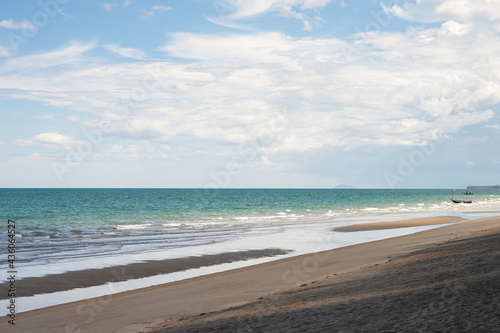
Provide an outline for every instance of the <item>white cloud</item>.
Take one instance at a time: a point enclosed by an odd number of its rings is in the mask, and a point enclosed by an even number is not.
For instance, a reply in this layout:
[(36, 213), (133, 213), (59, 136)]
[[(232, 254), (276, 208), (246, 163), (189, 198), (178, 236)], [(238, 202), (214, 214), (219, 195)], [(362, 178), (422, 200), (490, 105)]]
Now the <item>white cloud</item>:
[(74, 139), (70, 136), (62, 134), (55, 132), (45, 132), (34, 136), (31, 140), (17, 140), (17, 143), (21, 145), (38, 145), (46, 148), (55, 149), (62, 149), (71, 147), (76, 145), (79, 141)]
[(162, 12), (166, 12), (172, 10), (172, 8), (167, 6), (158, 5), (154, 5), (151, 9), (154, 11)]
[[(233, 62), (239, 62), (244, 61), (250, 63), (288, 63), (290, 59), (282, 54), (296, 47), (291, 44), (285, 35), (278, 33), (262, 33), (242, 35), (243, 34), (226, 35), (228, 36), (186, 33), (176, 33), (171, 35), (172, 42), (160, 49), (175, 57), (211, 61), (217, 61), (221, 60)], [(201, 48), (204, 52), (196, 52)], [(236, 46), (231, 48), (231, 45)]]
[(58, 133), (46, 132), (48, 133), (43, 133), (36, 135), (33, 139), (35, 142), (51, 144), (68, 145), (69, 145), (74, 141), (71, 137)]
[(277, 1), (275, 0), (266, 1), (264, 0), (258, 0), (254, 1), (244, 1), (234, 2), (228, 3), (224, 10), (232, 12), (227, 16), (232, 19), (238, 19), (245, 18), (261, 14), (268, 12), (273, 11), (274, 6)]
[[(310, 10), (315, 10), (323, 8), (331, 2), (331, 0), (255, 0), (253, 1), (223, 1), (216, 6), (219, 13), (219, 19), (208, 18), (211, 22), (227, 26), (231, 26), (229, 22), (245, 19), (262, 14), (275, 12), (282, 16), (299, 19), (303, 22), (304, 30), (311, 31), (313, 24), (320, 24), (323, 20), (319, 17), (311, 19), (301, 11)], [(238, 28), (237, 24), (231, 25)]]
[[(75, 125), (91, 127), (107, 121), (114, 126), (111, 133), (115, 138), (145, 140), (153, 145), (168, 144), (174, 152), (241, 157), (240, 150), (252, 155), (263, 164), (278, 163), (277, 155), (331, 149), (352, 149), (364, 146), (420, 145), (440, 137), (446, 138), (474, 124), (495, 125), (488, 123), (495, 116), (490, 107), (500, 102), (500, 76), (496, 70), (500, 62), (500, 44), (494, 31), (478, 31), (476, 26), (455, 21), (446, 21), (439, 27), (411, 29), (403, 33), (375, 32), (353, 36), (353, 43), (333, 38), (293, 38), (278, 32), (217, 35), (211, 34), (177, 33), (169, 36), (168, 43), (160, 49), (170, 56), (183, 58), (183, 62), (135, 62), (103, 65), (89, 61), (85, 53), (96, 45), (79, 44), (57, 51), (22, 59), (19, 64), (29, 66), (30, 76), (16, 71), (0, 77), (0, 88), (10, 88), (2, 93), (10, 97), (38, 100), (51, 105), (63, 105), (69, 114), (83, 113), (82, 117), (70, 116)], [(132, 159), (142, 154), (143, 148), (118, 144), (110, 153)], [(56, 60), (54, 64), (65, 63), (64, 67), (50, 67), (51, 81), (40, 75), (51, 63), (48, 59), (61, 59), (68, 54), (73, 61)], [(130, 55), (137, 51), (111, 44), (115, 51)], [(275, 124), (277, 118), (282, 123), (277, 131)]]
[(117, 4), (107, 3), (99, 3), (99, 6), (103, 8), (104, 10), (111, 11), (116, 7), (118, 6)]
[(41, 54), (31, 55), (19, 57), (7, 60), (1, 68), (0, 66), (0, 71), (24, 71), (32, 69), (42, 69), (42, 68), (79, 63), (80, 64), (84, 60), (83, 55), (84, 53), (89, 51), (97, 45), (93, 42), (85, 44), (76, 42), (74, 42), (66, 46), (55, 51)]
[(463, 0), (446, 0), (436, 7), (435, 11), (439, 14), (454, 20), (465, 21), (469, 20), (474, 17), (478, 17), (485, 18), (491, 21), (500, 20), (500, 2), (496, 1), (485, 1)]
[(232, 2), (226, 6), (226, 10), (232, 7), (232, 11), (228, 16), (233, 19), (240, 19), (271, 12), (290, 13), (294, 11), (294, 8), (299, 8), (302, 10), (309, 10), (320, 9), (329, 4), (332, 0), (257, 0), (253, 1), (244, 1)]
[(458, 36), (462, 36), (468, 34), (471, 29), (471, 25), (461, 24), (455, 21), (448, 21), (444, 23), (443, 22), (441, 32), (445, 34)]
[(58, 11), (59, 14), (69, 18), (74, 18), (74, 16), (69, 14), (65, 13), (63, 8), (60, 8)]
[(141, 17), (145, 19), (148, 19), (152, 17), (158, 12), (167, 12), (171, 10), (172, 10), (172, 8), (167, 6), (158, 5), (154, 5), (151, 9), (140, 9), (142, 13)]
[(323, 8), (328, 5), (331, 1), (332, 0), (305, 0), (303, 1), (297, 1), (302, 4), (300, 5), (301, 9), (306, 10), (314, 10)]
[(400, 6), (396, 4), (389, 8), (383, 4), (380, 4), (386, 12), (403, 19), (412, 21), (423, 22), (435, 22), (451, 20), (462, 22), (466, 22), (476, 18), (485, 19), (491, 21), (495, 21), (500, 19), (500, 3), (496, 1), (455, 0), (420, 0), (415, 2), (406, 2)]
[[(119, 6), (118, 4), (114, 3), (99, 3), (99, 6), (108, 11), (113, 11), (114, 9), (115, 8)], [(129, 7), (132, 2), (132, 0), (126, 0), (121, 3), (121, 5), (124, 7)]]
[(226, 18), (214, 18), (206, 16), (204, 18), (213, 23), (221, 26), (239, 30), (250, 31), (254, 31), (256, 30), (252, 27), (248, 25), (241, 24), (231, 20), (227, 20)]
[(135, 144), (127, 146), (117, 145), (113, 145), (111, 149), (99, 152), (95, 154), (95, 159), (103, 161), (115, 161), (119, 160), (134, 161), (134, 162), (141, 161), (157, 159), (166, 159), (171, 158), (168, 153), (170, 149), (168, 146), (162, 146), (161, 149), (157, 149), (154, 145), (146, 141), (141, 144)]
[(61, 122), (53, 115), (47, 114), (49, 115), (43, 115), (35, 117), (35, 118), (40, 119), (45, 119), (50, 120), (56, 122)]
[(1, 27), (12, 30), (25, 30), (32, 31), (36, 30), (36, 27), (33, 22), (29, 21), (24, 21), (18, 22), (12, 19), (10, 19), (6, 20), (0, 21), (0, 27)]
[(396, 17), (411, 21), (414, 20), (413, 16), (411, 15), (409, 11), (400, 7), (399, 5), (395, 4), (391, 7), (390, 8), (386, 6), (386, 5), (382, 3), (381, 5), (383, 9), (386, 13), (390, 14)]
[(120, 43), (115, 43), (113, 44), (108, 44), (104, 45), (104, 48), (120, 56), (130, 58), (141, 60), (145, 58), (146, 57), (146, 53), (140, 49), (120, 47)]
[(6, 47), (0, 45), (0, 56), (7, 57), (11, 57), (15, 55), (13, 52), (12, 52)]
[(473, 166), (476, 164), (474, 162), (468, 161), (468, 163), (467, 161), (465, 165), (468, 166)]

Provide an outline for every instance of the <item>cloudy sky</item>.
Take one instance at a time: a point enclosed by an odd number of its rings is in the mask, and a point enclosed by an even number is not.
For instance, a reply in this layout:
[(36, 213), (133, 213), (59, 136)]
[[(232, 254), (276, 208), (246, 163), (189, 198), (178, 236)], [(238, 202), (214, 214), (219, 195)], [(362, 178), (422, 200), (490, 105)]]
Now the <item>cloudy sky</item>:
[(447, 188), (500, 184), (500, 1), (451, 0), (150, 0), (101, 1), (87, 0), (7, 0), (0, 3), (0, 187), (284, 187), (329, 188), (342, 184), (371, 188)]

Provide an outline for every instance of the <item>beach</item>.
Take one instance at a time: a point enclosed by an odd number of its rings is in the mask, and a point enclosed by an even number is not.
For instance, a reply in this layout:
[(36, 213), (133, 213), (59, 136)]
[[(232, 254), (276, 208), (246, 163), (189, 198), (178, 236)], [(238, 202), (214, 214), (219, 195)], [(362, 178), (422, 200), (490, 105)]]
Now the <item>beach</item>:
[[(464, 222), (456, 221), (446, 226), (402, 236), (282, 259), (261, 264), (141, 289), (20, 313), (16, 319), (15, 331), (52, 332), (146, 332), (249, 331), (346, 331), (409, 331), (446, 330), (461, 327), (477, 332), (493, 332), (498, 325), (500, 307), (498, 295), (500, 276), (499, 258), (500, 217), (489, 217)], [(0, 325), (2, 330), (15, 328), (5, 320)], [(127, 266), (116, 273), (126, 276)], [(427, 219), (418, 223), (432, 223)]]
[(500, 159), (497, 154), (500, 138), (500, 0), (365, 1), (305, 0), (241, 1), (237, 0), (101, 1), (33, 0), (0, 2), (0, 124), (0, 310), (0, 332), (28, 333), (301, 332), (443, 332), (500, 332)]

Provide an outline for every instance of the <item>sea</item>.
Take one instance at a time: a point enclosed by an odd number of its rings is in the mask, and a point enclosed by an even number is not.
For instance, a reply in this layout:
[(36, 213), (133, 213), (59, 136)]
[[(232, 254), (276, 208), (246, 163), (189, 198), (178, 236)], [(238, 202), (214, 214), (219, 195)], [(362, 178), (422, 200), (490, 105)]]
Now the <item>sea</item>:
[[(456, 189), (454, 198), (474, 200), (472, 204), (455, 204), (451, 202), (452, 189), (169, 189), (4, 189), (0, 190), (0, 243), (5, 257), (0, 263), (0, 271), (9, 271), (8, 252), (8, 220), (15, 221), (15, 267), (18, 280), (31, 277), (39, 277), (73, 271), (122, 265), (153, 260), (163, 260), (250, 250), (257, 250), (273, 248), (287, 250), (286, 254), (215, 265), (127, 282), (127, 290), (144, 287), (282, 258), (411, 233), (436, 227), (432, 226), (348, 233), (335, 232), (333, 228), (352, 224), (448, 215), (464, 217), (468, 219), (487, 216), (487, 211), (500, 210), (500, 190), (475, 190), (473, 195), (463, 195), (464, 189)], [(19, 303), (24, 311), (94, 296), (93, 292), (102, 292), (102, 288), (92, 288), (26, 297)]]

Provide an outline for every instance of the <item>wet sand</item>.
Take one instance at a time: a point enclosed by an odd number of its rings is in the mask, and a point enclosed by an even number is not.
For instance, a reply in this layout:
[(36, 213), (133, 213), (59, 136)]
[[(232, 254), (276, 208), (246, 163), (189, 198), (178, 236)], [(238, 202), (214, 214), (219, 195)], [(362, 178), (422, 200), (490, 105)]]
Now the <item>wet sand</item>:
[(492, 332), (491, 327), (498, 324), (500, 267), (499, 253), (500, 235), (500, 217), (492, 217), (459, 223), (409, 235), (300, 256), (142, 289), (50, 307), (19, 314), (15, 329), (4, 321), (0, 323), (0, 330), (8, 329), (21, 332), (176, 332), (235, 332), (238, 328), (248, 331), (290, 332), (339, 331), (414, 331), (453, 330), (460, 324), (475, 332)]
[(461, 222), (465, 221), (465, 219), (459, 217), (449, 216), (443, 216), (441, 217), (420, 218), (398, 221), (383, 222), (371, 223), (367, 223), (335, 228), (334, 231), (343, 232), (369, 231), (374, 230), (379, 230), (399, 228), (422, 226), (434, 225), (447, 224)]
[[(182, 271), (195, 268), (258, 258), (269, 257), (290, 253), (290, 250), (272, 248), (268, 249), (242, 251), (192, 257), (150, 261), (109, 267), (98, 269), (93, 269), (78, 271), (73, 271), (60, 274), (55, 274), (42, 277), (35, 277), (22, 279), (17, 281), (18, 297), (69, 290), (79, 288), (103, 285), (110, 282), (117, 282)], [(0, 284), (0, 290), (8, 290), (8, 283)], [(0, 296), (0, 299), (7, 299), (7, 291)]]

